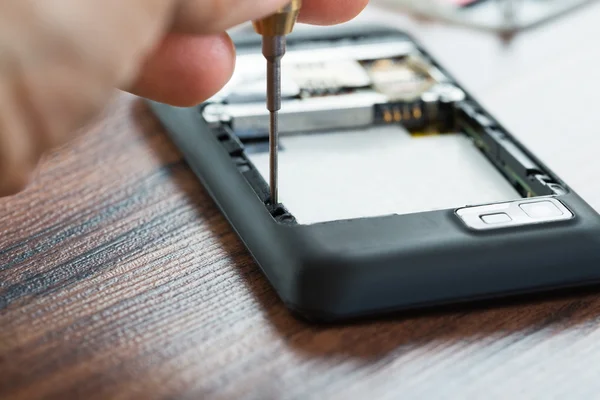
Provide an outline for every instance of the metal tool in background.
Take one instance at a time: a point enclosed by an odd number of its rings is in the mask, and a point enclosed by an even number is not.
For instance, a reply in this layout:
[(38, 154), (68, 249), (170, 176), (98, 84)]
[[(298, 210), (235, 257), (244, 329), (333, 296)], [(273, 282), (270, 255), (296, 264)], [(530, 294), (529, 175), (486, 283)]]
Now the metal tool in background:
[(281, 59), (284, 55), (286, 50), (286, 36), (292, 32), (301, 8), (301, 0), (292, 0), (285, 6), (281, 8), (275, 13), (253, 23), (255, 31), (262, 36), (262, 52), (267, 61), (267, 108), (270, 114), (269, 144), (270, 152), (270, 188), (272, 206), (278, 205), (278, 112), (281, 108)]
[(372, 0), (372, 3), (396, 11), (403, 11), (423, 18), (433, 19), (471, 28), (494, 32), (503, 35), (508, 34), (513, 35), (549, 22), (581, 7), (592, 3), (598, 0), (483, 0), (475, 2), (470, 2), (466, 5), (460, 5), (461, 1), (455, 0)]

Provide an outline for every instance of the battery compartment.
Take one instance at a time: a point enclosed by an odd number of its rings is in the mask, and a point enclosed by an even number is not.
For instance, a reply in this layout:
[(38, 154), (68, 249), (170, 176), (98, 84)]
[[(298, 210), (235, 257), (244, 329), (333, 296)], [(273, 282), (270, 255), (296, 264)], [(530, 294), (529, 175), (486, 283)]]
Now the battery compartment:
[[(299, 87), (289, 89), (282, 103), (280, 161), (297, 148), (303, 149), (305, 158), (296, 158), (288, 167), (281, 165), (280, 170), (290, 172), (291, 166), (299, 171), (312, 160), (313, 167), (312, 176), (308, 172), (304, 181), (296, 176), (280, 177), (294, 186), (295, 192), (286, 194), (280, 190), (281, 204), (271, 204), (264, 163), (268, 153), (268, 138), (264, 120), (266, 110), (259, 90), (245, 90), (246, 99), (229, 101), (234, 90), (230, 87), (200, 107), (200, 112), (235, 165), (276, 220), (286, 224), (308, 224), (338, 220), (466, 206), (460, 196), (453, 200), (459, 203), (430, 202), (421, 209), (396, 207), (398, 201), (409, 197), (418, 204), (438, 197), (430, 186), (438, 186), (448, 194), (453, 192), (452, 186), (445, 185), (451, 179), (473, 186), (481, 195), (472, 197), (477, 202), (491, 203), (510, 199), (505, 197), (525, 198), (566, 194), (568, 188), (548, 171), (466, 93), (422, 50), (403, 36), (393, 39), (347, 38), (342, 46), (333, 47), (326, 42), (313, 43), (312, 48), (336, 62), (331, 64), (351, 71), (345, 76), (337, 77), (333, 68), (309, 71), (310, 63), (294, 70)], [(398, 156), (404, 160), (407, 154), (416, 157), (417, 166), (405, 165), (388, 176), (377, 177), (377, 170), (367, 177), (362, 176), (360, 164), (366, 169), (365, 157), (331, 157), (332, 165), (323, 160), (330, 154), (341, 155), (342, 148), (354, 138), (354, 154), (363, 156), (369, 143), (381, 146), (383, 159), (389, 137), (399, 149)], [(445, 151), (446, 147), (462, 170), (446, 171), (443, 163), (432, 169), (426, 180), (419, 178)], [(338, 140), (327, 154), (316, 151), (312, 156), (306, 147), (313, 143), (320, 148), (326, 141)], [(286, 57), (292, 62), (302, 58), (307, 50), (300, 44), (297, 50), (291, 46)], [(263, 71), (264, 63), (258, 50), (253, 61), (257, 76)], [(392, 128), (398, 128), (398, 135), (410, 135), (414, 142), (395, 140)], [(424, 73), (418, 81), (406, 69), (407, 64)], [(365, 75), (348, 62), (348, 53), (365, 69)], [(355, 192), (333, 191), (332, 183), (341, 184), (343, 188), (352, 187)], [(389, 163), (379, 167), (381, 171), (396, 168), (392, 153)], [(354, 201), (356, 210), (343, 211), (350, 198)], [(328, 190), (340, 196), (327, 204)], [(388, 53), (379, 58), (373, 56), (378, 48)], [(426, 150), (434, 140), (438, 141), (430, 154)], [(421, 154), (403, 148), (404, 144), (412, 146)], [(248, 123), (236, 124), (236, 120), (249, 117)], [(318, 168), (325, 172), (333, 170), (339, 174), (319, 174)], [(505, 187), (495, 194), (496, 186), (510, 186), (514, 191)], [(380, 190), (381, 183), (390, 185), (390, 190)], [(377, 152), (371, 151), (373, 163), (377, 160)], [(424, 194), (414, 190), (418, 186), (425, 189)], [(471, 160), (469, 164), (463, 163), (463, 155)], [(323, 80), (313, 79), (322, 72)], [(260, 82), (254, 82), (255, 89), (261, 86)], [(335, 60), (336, 50), (341, 60)], [(326, 177), (337, 182), (326, 182)]]

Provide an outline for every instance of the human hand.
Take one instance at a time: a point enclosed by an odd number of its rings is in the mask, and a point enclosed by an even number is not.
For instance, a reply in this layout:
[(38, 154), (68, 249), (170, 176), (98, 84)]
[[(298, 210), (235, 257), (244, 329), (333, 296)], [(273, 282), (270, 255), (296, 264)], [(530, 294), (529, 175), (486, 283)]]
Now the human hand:
[[(231, 78), (235, 60), (233, 43), (223, 31), (240, 23), (268, 15), (289, 0), (20, 0), (0, 2), (0, 196), (16, 193), (24, 188), (43, 153), (63, 143), (98, 114), (110, 99), (116, 87), (141, 96), (178, 106), (190, 106), (200, 103), (217, 92)], [(316, 24), (335, 24), (351, 19), (363, 9), (368, 0), (304, 0), (300, 18), (302, 22)]]

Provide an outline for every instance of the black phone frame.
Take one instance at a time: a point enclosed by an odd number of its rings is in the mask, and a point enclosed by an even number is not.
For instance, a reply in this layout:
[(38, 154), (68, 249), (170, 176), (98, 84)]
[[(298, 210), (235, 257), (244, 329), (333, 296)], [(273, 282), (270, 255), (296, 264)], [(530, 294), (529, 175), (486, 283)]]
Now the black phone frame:
[[(600, 215), (507, 131), (468, 94), (463, 106), (457, 108), (458, 118), (480, 149), (524, 195), (552, 196), (566, 206), (574, 215), (572, 219), (547, 224), (513, 227), (483, 232), (470, 229), (456, 216), (455, 209), (329, 222), (311, 225), (300, 225), (283, 205), (270, 205), (268, 185), (245, 155), (243, 144), (225, 124), (216, 129), (208, 125), (201, 115), (202, 107), (178, 108), (148, 100), (152, 110), (159, 119), (193, 171), (209, 193), (288, 308), (311, 320), (334, 321), (373, 316), (403, 310), (524, 294), (600, 283)], [(313, 33), (301, 33), (288, 38), (289, 45), (309, 46), (316, 41), (369, 37), (395, 36), (411, 40), (430, 61), (462, 88), (416, 41), (404, 32), (380, 27), (322, 28)], [(258, 39), (243, 35), (235, 42), (240, 51), (260, 51)], [(511, 146), (502, 146), (505, 139)]]

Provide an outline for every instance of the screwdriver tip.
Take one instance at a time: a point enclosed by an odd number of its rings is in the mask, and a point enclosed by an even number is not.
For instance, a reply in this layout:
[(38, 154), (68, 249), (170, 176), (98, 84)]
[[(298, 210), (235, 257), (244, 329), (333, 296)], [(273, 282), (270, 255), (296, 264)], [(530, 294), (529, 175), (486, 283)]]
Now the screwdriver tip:
[(269, 158), (270, 164), (269, 168), (270, 172), (270, 193), (272, 205), (275, 206), (278, 204), (278, 121), (278, 111), (270, 111), (270, 128), (269, 143), (270, 147), (269, 152)]

